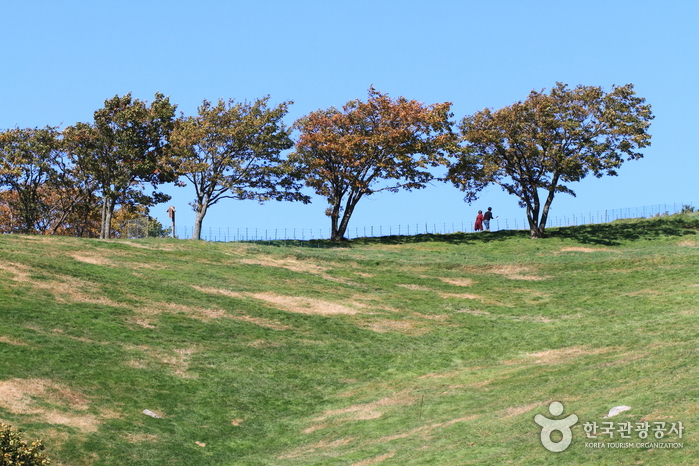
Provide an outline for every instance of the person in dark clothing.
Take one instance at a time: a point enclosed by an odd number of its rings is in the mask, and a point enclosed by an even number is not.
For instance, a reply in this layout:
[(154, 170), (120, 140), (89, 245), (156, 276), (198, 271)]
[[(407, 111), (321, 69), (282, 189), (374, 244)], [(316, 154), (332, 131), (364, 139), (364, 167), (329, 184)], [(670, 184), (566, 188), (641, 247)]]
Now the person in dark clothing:
[(493, 219), (492, 208), (490, 207), (489, 206), (487, 211), (483, 216), (483, 224), (484, 228), (486, 231), (490, 231), (490, 220)]

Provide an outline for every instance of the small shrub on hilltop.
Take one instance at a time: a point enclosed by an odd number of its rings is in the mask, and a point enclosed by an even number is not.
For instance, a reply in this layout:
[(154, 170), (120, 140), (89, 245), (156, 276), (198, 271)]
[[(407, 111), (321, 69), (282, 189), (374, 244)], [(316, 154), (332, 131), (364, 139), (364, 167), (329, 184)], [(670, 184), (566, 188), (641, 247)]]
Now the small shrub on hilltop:
[(681, 213), (683, 214), (690, 213), (694, 213), (696, 209), (693, 206), (689, 205), (683, 205), (682, 208)]
[(21, 430), (13, 431), (9, 425), (0, 423), (0, 466), (45, 466), (50, 464), (50, 459), (42, 452), (45, 448), (41, 441), (36, 441), (29, 444), (21, 438)]

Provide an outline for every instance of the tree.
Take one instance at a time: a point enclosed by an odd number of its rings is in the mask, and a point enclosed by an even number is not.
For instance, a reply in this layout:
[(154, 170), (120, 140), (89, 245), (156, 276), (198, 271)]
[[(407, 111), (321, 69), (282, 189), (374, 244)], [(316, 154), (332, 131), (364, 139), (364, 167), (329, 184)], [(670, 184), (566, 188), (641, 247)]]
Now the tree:
[(306, 185), (313, 188), (317, 194), (326, 197), (329, 205), (326, 213), (331, 219), (331, 240), (342, 241), (355, 207), (361, 198), (380, 191), (397, 191), (423, 188), (434, 177), (428, 168), (442, 163), (454, 144), (449, 102), (427, 106), (419, 102), (402, 97), (392, 99), (370, 87), (367, 101), (353, 100), (344, 105), (342, 110), (333, 108), (313, 112), (297, 121), (294, 126), (302, 132), (290, 159), (305, 178)]
[(298, 191), (303, 186), (280, 156), (281, 152), (293, 146), (289, 130), (282, 122), (290, 102), (285, 102), (269, 109), (268, 96), (251, 103), (219, 100), (216, 105), (205, 100), (198, 110), (198, 116), (180, 120), (172, 139), (177, 148), (179, 173), (193, 184), (196, 198), (192, 204), (196, 214), (192, 239), (200, 239), (202, 222), (209, 208), (223, 199), (254, 199), (261, 202), (269, 200), (299, 200), (307, 203), (309, 198)]
[[(460, 128), (464, 145), (459, 157), (449, 168), (447, 179), (467, 193), (465, 201), (473, 202), (476, 193), (491, 183), (501, 186), (503, 190), (518, 197), (520, 206), (525, 207), (532, 238), (543, 238), (550, 206), (556, 193), (576, 194), (566, 183), (579, 181), (591, 173), (598, 178), (604, 175), (615, 176), (625, 157), (629, 160), (639, 159), (643, 155), (636, 150), (650, 145), (649, 125), (653, 117), (650, 106), (645, 104), (645, 99), (636, 96), (632, 84), (612, 88), (608, 94), (599, 87), (579, 85), (572, 90), (560, 82), (548, 93), (532, 91), (527, 99), (496, 111), (485, 109), (463, 119)], [(546, 196), (542, 203), (540, 191)]]
[(102, 215), (100, 238), (109, 238), (111, 229), (111, 220), (116, 204), (134, 202), (145, 205), (152, 205), (166, 201), (171, 197), (156, 191), (149, 195), (143, 192), (144, 184), (149, 183), (155, 188), (161, 183), (176, 180), (176, 173), (169, 157), (169, 136), (174, 126), (176, 106), (169, 103), (169, 98), (156, 92), (155, 99), (149, 106), (146, 102), (133, 99), (130, 93), (122, 97), (116, 96), (105, 101), (105, 107), (94, 112), (94, 124), (80, 123), (66, 129), (65, 138), (74, 161), (83, 176), (92, 180), (97, 185), (102, 197)]
[(46, 221), (51, 208), (44, 195), (51, 184), (55, 185), (59, 176), (57, 166), (62, 155), (59, 134), (56, 128), (48, 127), (44, 128), (10, 129), (0, 133), (0, 186), (6, 186), (13, 192), (14, 196), (5, 196), (8, 209), (12, 211), (11, 217), (16, 219), (12, 229), (25, 234), (43, 231), (48, 227)]

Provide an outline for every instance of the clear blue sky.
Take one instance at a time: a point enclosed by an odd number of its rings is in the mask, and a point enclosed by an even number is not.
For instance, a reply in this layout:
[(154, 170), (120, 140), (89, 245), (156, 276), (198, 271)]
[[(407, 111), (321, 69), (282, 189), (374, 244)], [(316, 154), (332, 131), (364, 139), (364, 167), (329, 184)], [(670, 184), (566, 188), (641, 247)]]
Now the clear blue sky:
[[(156, 90), (164, 93), (186, 114), (193, 114), (203, 99), (233, 98), (247, 101), (269, 94), (273, 102), (294, 100), (287, 123), (313, 110), (341, 105), (350, 99), (364, 98), (370, 84), (393, 97), (403, 96), (430, 104), (450, 100), (456, 120), (486, 107), (499, 108), (525, 98), (532, 89), (550, 88), (557, 82), (609, 87), (633, 82), (637, 93), (653, 106), (652, 143), (641, 160), (624, 164), (617, 177), (591, 178), (573, 186), (579, 197), (560, 195), (553, 201), (553, 213), (558, 215), (663, 203), (699, 203), (696, 137), (699, 120), (699, 2), (692, 0), (660, 2), (644, 0), (624, 1), (397, 1), (152, 1), (30, 1), (1, 3), (0, 11), (0, 128), (69, 125), (90, 119), (106, 98), (131, 92), (142, 100), (152, 100)], [(361, 201), (349, 227), (472, 221), (477, 210), (492, 206), (501, 218), (525, 217), (514, 198), (491, 186), (472, 207), (463, 202), (461, 192), (450, 186), (437, 184), (419, 192), (374, 195)], [(223, 201), (210, 209), (203, 228), (329, 228), (325, 201), (317, 197), (311, 205)], [(167, 188), (178, 211), (178, 225), (193, 225), (192, 188)], [(166, 204), (154, 207), (151, 212), (167, 225)]]

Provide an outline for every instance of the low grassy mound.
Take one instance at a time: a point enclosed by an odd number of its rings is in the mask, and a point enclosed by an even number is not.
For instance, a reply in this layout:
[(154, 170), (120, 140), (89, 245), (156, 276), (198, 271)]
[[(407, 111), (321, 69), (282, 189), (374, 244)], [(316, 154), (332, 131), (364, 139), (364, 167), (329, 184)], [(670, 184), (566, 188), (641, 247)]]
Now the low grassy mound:
[[(55, 465), (305, 465), (696, 464), (699, 453), (699, 368), (696, 363), (699, 311), (699, 218), (692, 214), (549, 230), (549, 239), (531, 241), (525, 231), (359, 239), (339, 248), (327, 242), (222, 244), (172, 240), (101, 241), (60, 237), (0, 236), (0, 422), (21, 427), (29, 438), (42, 438)], [(579, 417), (569, 449), (554, 454), (543, 448), (534, 415), (552, 416), (547, 409), (554, 400)], [(600, 434), (604, 422), (632, 423), (631, 439)], [(611, 408), (622, 404), (632, 408), (610, 419), (603, 418)], [(649, 438), (643, 441), (636, 424), (650, 423)], [(585, 423), (598, 425), (597, 437), (586, 438)], [(657, 439), (653, 427), (665, 422), (664, 438)], [(633, 448), (613, 448), (613, 442), (634, 442)], [(683, 443), (672, 448), (638, 442)], [(670, 427), (683, 423), (682, 437)]]

